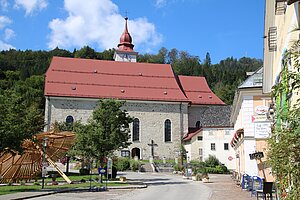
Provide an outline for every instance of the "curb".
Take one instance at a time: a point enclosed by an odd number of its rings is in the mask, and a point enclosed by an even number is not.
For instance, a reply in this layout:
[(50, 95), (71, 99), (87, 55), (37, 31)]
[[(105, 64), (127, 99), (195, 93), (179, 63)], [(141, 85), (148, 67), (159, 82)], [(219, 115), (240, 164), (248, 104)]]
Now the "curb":
[[(94, 192), (104, 192), (103, 188), (102, 187), (98, 188), (99, 187), (95, 187), (90, 190), (90, 188), (78, 188), (66, 189), (58, 190), (40, 191), (45, 193), (34, 194), (34, 192), (33, 191), (31, 196), (30, 194), (24, 197), (21, 197), (11, 198), (11, 200), (22, 200), (39, 197), (51, 195), (59, 193), (77, 192), (85, 192), (83, 191), (89, 192), (87, 191)], [(142, 189), (147, 188), (147, 185), (145, 184), (141, 185), (137, 185), (121, 186), (108, 187), (107, 189), (109, 190), (112, 189)]]

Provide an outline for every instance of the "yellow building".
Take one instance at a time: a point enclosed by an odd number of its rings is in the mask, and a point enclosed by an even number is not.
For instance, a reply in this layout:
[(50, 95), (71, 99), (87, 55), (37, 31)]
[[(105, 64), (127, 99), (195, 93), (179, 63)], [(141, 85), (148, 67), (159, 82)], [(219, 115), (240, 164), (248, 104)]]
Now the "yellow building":
[[(267, 93), (270, 94), (273, 86), (279, 81), (281, 80), (281, 72), (283, 68), (282, 63), (283, 58), (286, 51), (291, 48), (295, 41), (299, 40), (300, 17), (300, 8), (299, 1), (295, 0), (266, 0), (265, 9), (265, 17), (264, 40), (264, 65), (263, 88), (263, 93)], [(295, 95), (293, 95), (290, 100), (292, 102), (299, 98)], [(290, 63), (289, 70), (292, 70), (293, 63)]]

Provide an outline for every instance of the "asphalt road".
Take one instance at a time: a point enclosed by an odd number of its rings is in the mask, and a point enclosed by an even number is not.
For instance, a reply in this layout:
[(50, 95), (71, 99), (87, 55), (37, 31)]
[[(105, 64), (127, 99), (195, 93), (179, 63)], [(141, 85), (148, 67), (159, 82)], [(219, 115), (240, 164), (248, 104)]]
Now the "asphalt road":
[(125, 173), (124, 176), (132, 181), (140, 181), (145, 183), (149, 186), (145, 189), (125, 190), (111, 190), (107, 192), (91, 192), (69, 193), (63, 193), (47, 196), (35, 198), (32, 199), (39, 200), (49, 199), (64, 200), (91, 199), (121, 200), (188, 200), (200, 200), (208, 200), (212, 192), (210, 188), (199, 182), (188, 180), (183, 179), (182, 176), (178, 176), (169, 174), (153, 173)]

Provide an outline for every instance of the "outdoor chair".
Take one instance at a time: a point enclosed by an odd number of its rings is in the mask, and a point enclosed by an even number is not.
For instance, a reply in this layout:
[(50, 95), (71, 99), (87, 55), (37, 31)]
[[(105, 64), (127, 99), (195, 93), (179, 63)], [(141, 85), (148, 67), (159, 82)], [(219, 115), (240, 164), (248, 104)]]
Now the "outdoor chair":
[(273, 190), (273, 182), (263, 182), (263, 189), (261, 190), (256, 190), (256, 192), (257, 200), (262, 197), (265, 200), (269, 199), (272, 200), (273, 198), (273, 193), (275, 193), (275, 190)]

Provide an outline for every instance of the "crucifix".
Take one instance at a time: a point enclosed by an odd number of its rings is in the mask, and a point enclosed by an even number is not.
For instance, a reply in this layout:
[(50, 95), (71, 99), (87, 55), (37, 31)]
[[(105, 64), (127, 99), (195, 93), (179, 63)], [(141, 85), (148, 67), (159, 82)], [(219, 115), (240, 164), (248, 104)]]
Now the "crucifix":
[(151, 140), (151, 144), (147, 144), (150, 146), (151, 146), (151, 156), (154, 157), (154, 146), (158, 146), (159, 145), (155, 144), (153, 140)]

